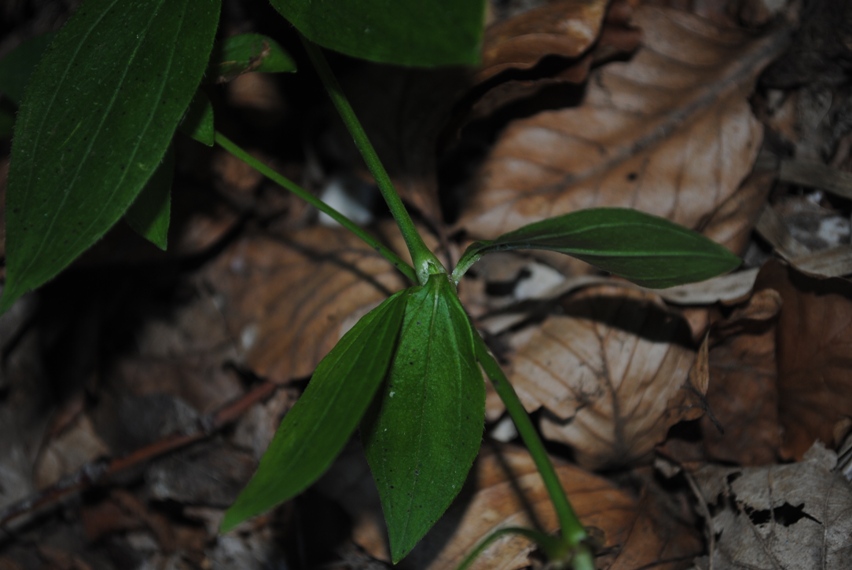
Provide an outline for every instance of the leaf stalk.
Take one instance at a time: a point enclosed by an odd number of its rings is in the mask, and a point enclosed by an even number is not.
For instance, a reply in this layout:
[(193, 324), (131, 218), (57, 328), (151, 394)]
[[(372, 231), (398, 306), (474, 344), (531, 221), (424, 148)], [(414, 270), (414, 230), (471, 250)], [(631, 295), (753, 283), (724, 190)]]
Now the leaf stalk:
[(329, 96), (350, 133), (369, 170), (374, 176), (377, 186), (398, 226), (411, 255), (419, 284), (425, 285), (430, 274), (447, 274), (446, 269), (426, 245), (393, 185), (391, 180), (342, 89), (327, 62), (320, 48), (302, 36), (302, 42)]
[(346, 229), (354, 234), (387, 260), (412, 282), (417, 282), (418, 277), (413, 268), (395, 253), (343, 214), (327, 204), (309, 192), (255, 158), (218, 131), (215, 134), (215, 142), (226, 151), (250, 166), (277, 184), (326, 214)]
[(474, 334), (475, 355), (504, 404), (532, 458), (541, 476), (557, 515), (561, 527), (562, 541), (565, 547), (564, 558), (569, 558), (575, 570), (594, 570), (594, 557), (587, 543), (588, 534), (578, 518), (566, 495), (553, 465), (538, 434), (511, 383), (479, 334)]

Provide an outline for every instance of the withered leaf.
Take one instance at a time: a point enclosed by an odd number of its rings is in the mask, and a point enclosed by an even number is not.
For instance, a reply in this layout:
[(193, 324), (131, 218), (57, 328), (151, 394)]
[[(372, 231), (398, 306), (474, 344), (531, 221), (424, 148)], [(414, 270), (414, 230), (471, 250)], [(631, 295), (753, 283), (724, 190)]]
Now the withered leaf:
[(80, 414), (68, 428), (48, 442), (37, 458), (34, 470), (34, 481), (37, 487), (43, 488), (55, 483), (63, 477), (72, 473), (87, 463), (110, 453), (110, 448), (99, 436), (90, 418), (84, 414)]
[(629, 24), (633, 9), (628, 0), (609, 2), (598, 0), (572, 0), (547, 3), (510, 18), (493, 23), (486, 29), (483, 44), (482, 65), (473, 78), (473, 84), (467, 98), (472, 99), (472, 107), (463, 120), (468, 121), (489, 115), (497, 109), (515, 101), (534, 96), (548, 86), (570, 83), (577, 84), (585, 81), (594, 62), (633, 52), (640, 43), (640, 32)]
[(573, 0), (548, 3), (508, 19), (495, 23), (487, 28), (483, 40), (482, 63), (476, 77), (478, 83), (508, 69), (529, 69), (539, 62), (546, 54), (572, 58), (584, 53), (598, 38), (608, 4), (608, 0)]
[(766, 289), (754, 294), (748, 302), (725, 321), (717, 324), (716, 328), (724, 331), (722, 340), (710, 350), (710, 372), (711, 380), (707, 393), (707, 403), (711, 415), (705, 415), (701, 420), (704, 448), (708, 457), (717, 461), (735, 462), (746, 467), (774, 463), (777, 459), (780, 443), (781, 432), (778, 416), (778, 395), (776, 385), (775, 339), (775, 318), (781, 306), (781, 298), (774, 290)]
[(669, 427), (680, 420), (697, 418), (702, 412), (702, 396), (707, 389), (706, 354), (698, 362), (695, 375), (690, 379), (690, 369), (696, 361), (696, 352), (691, 348), (690, 333), (685, 322), (661, 307), (653, 294), (627, 289), (602, 287), (591, 289), (573, 298), (565, 308), (566, 316), (550, 316), (511, 359), (511, 379), (528, 412), (542, 408), (541, 426), (544, 437), (573, 446), (579, 465), (594, 468), (629, 464), (644, 457), (664, 438)]
[[(638, 9), (633, 22), (643, 30), (644, 45), (630, 62), (609, 64), (593, 75), (582, 106), (545, 112), (515, 122), (504, 131), (484, 165), (482, 181), (458, 224), (477, 238), (488, 238), (544, 218), (584, 208), (603, 206), (634, 207), (700, 231), (734, 249), (741, 247), (745, 232), (732, 230), (729, 218), (720, 234), (713, 217), (731, 200), (752, 205), (737, 212), (740, 227), (752, 224), (754, 201), (737, 197), (739, 187), (752, 168), (762, 138), (762, 127), (752, 115), (746, 99), (760, 70), (783, 50), (787, 36), (785, 32), (756, 38), (736, 29), (721, 29), (685, 13), (648, 7)], [(765, 189), (745, 188), (749, 193)], [(728, 240), (733, 235), (739, 238), (735, 243)]]
[(711, 531), (717, 536), (711, 562), (706, 558), (696, 562), (700, 570), (711, 568), (741, 569), (814, 568), (837, 570), (849, 568), (849, 538), (852, 533), (852, 488), (842, 476), (832, 471), (837, 461), (837, 455), (816, 444), (800, 463), (740, 469), (709, 466), (700, 469), (695, 476), (704, 499), (712, 505)]
[[(508, 526), (531, 526), (548, 533), (556, 532), (558, 524), (546, 491), (531, 459), (526, 451), (508, 446), (481, 454), (474, 467), (471, 478), (459, 501), (400, 565), (401, 569), (438, 570), (456, 567), (479, 542), (494, 530)], [(675, 565), (661, 561), (690, 557), (700, 551), (700, 544), (691, 530), (666, 517), (649, 497), (638, 499), (605, 479), (571, 465), (557, 462), (557, 474), (582, 523), (602, 540), (602, 555), (597, 558), (597, 567), (607, 570), (632, 570), (651, 563), (656, 568), (674, 569)], [(527, 540), (515, 535), (505, 535), (488, 547), (471, 568), (479, 570), (515, 570), (530, 565), (529, 555), (535, 547)]]
[(404, 285), (403, 279), (387, 261), (346, 231), (339, 228), (315, 227), (288, 234), (250, 235), (238, 241), (220, 255), (205, 275), (221, 295), (224, 313), (234, 336), (240, 340), (248, 366), (259, 375), (281, 382), (309, 375), (321, 359), (359, 318), (389, 295)]
[(829, 445), (834, 443), (834, 428), (837, 423), (852, 416), (852, 296), (852, 283), (842, 278), (823, 279), (810, 277), (778, 262), (770, 261), (760, 270), (754, 290), (771, 289), (778, 291), (783, 302), (776, 333), (778, 373), (778, 414), (784, 429), (781, 452), (784, 457), (800, 459), (817, 439)]

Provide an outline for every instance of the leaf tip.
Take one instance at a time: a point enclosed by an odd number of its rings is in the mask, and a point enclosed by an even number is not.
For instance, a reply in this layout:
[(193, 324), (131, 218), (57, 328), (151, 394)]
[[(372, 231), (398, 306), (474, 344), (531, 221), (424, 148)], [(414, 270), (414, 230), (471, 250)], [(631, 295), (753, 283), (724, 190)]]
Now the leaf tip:
[(219, 526), (219, 534), (224, 534), (230, 531), (247, 518), (235, 511), (233, 506), (225, 512), (224, 517)]
[(10, 283), (8, 279), (5, 287), (0, 294), (0, 316), (6, 313), (25, 292), (16, 288), (10, 287)]

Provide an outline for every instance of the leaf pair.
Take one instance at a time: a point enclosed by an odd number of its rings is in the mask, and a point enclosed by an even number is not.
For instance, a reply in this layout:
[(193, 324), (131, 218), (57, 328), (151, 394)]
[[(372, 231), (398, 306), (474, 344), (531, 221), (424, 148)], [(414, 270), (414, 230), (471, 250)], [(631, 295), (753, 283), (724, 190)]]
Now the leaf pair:
[(361, 421), (364, 448), (380, 494), (389, 533), (393, 562), (401, 560), (443, 514), (461, 488), (480, 446), (484, 414), (484, 384), (473, 353), (473, 330), (451, 284), (445, 275), (433, 275), (426, 284), (395, 294), (360, 320), (319, 364), (305, 392), (283, 420), (256, 473), (223, 519), (223, 531), (300, 493), (326, 470)]

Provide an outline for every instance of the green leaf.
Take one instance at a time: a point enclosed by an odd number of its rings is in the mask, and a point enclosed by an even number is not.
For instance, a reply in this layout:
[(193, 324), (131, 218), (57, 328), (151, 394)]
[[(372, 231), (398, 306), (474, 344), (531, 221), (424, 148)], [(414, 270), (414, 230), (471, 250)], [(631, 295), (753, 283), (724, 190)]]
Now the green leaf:
[(179, 126), (179, 130), (186, 135), (207, 146), (213, 147), (215, 140), (214, 109), (208, 97), (203, 91), (199, 89), (194, 96), (184, 117)]
[(741, 260), (725, 248), (700, 234), (661, 218), (630, 209), (612, 208), (599, 208), (580, 211), (534, 223), (504, 235), (493, 241), (476, 242), (467, 249), (453, 274), (457, 280), (481, 255), (491, 252), (519, 249), (539, 249), (555, 251), (572, 256), (646, 287), (663, 288), (707, 279), (732, 270), (741, 264)]
[(0, 62), (0, 92), (14, 104), (19, 105), (24, 96), (25, 88), (32, 73), (40, 59), (45, 49), (55, 36), (54, 32), (43, 35), (26, 40), (5, 56)]
[(274, 40), (264, 35), (253, 33), (246, 33), (227, 38), (214, 48), (213, 56), (206, 74), (207, 80), (219, 83), (227, 82), (244, 73), (251, 72), (275, 73), (282, 72), (296, 72), (296, 63), (289, 54)]
[(358, 2), (318, 2), (311, 0), (271, 0), (271, 4), (308, 39), (324, 47), (352, 56), (379, 62), (409, 66), (478, 65), (484, 21), (485, 0), (362, 0)]
[(214, 38), (221, 0), (86, 0), (49, 46), (32, 76), (18, 116), (12, 148), (6, 214), (7, 281), (0, 307), (4, 311), (23, 293), (48, 281), (102, 236), (123, 215), (159, 165), (203, 75)]
[(125, 215), (125, 219), (131, 228), (159, 248), (165, 251), (167, 247), (167, 241), (170, 217), (170, 195), (175, 166), (174, 148), (170, 146), (162, 162), (149, 180)]
[(318, 365), (304, 393), (284, 418), (252, 479), (226, 513), (221, 525), (221, 531), (226, 532), (247, 518), (263, 512), (303, 491), (327, 469), (354, 431), (384, 378), (391, 360), (405, 309), (406, 297), (402, 291), (388, 299), (361, 319)]
[(484, 418), (484, 383), (474, 355), (472, 327), (446, 275), (432, 275), (426, 285), (409, 289), (405, 315), (396, 353), (386, 382), (362, 425), (362, 436), (368, 461), (378, 488), (389, 533), (392, 559), (395, 564), (406, 555), (441, 516), (461, 489), (481, 443)]

